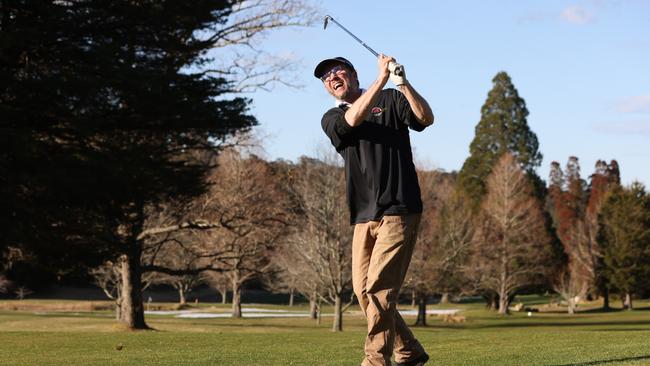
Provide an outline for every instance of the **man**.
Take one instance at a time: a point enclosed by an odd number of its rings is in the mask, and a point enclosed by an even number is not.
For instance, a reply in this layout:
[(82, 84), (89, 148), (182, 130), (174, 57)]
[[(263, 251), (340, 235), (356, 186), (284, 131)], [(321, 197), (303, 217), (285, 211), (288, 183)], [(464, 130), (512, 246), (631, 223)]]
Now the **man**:
[[(427, 362), (429, 357), (396, 310), (399, 291), (410, 263), (422, 209), (420, 193), (409, 140), (409, 128), (418, 132), (433, 123), (434, 116), (427, 102), (420, 96), (406, 79), (403, 69), (400, 76), (390, 71), (395, 69), (395, 59), (381, 54), (378, 60), (378, 76), (367, 90), (360, 89), (356, 71), (349, 61), (341, 57), (323, 60), (315, 67), (314, 75), (322, 81), (326, 89), (336, 100), (336, 106), (325, 113), (322, 119), (322, 126), (332, 144), (345, 160), (347, 192), (351, 221), (355, 226), (352, 250), (352, 271), (354, 292), (367, 319), (368, 329), (362, 366), (390, 365), (393, 352), (397, 365), (420, 366)], [(383, 89), (389, 79), (400, 89)]]

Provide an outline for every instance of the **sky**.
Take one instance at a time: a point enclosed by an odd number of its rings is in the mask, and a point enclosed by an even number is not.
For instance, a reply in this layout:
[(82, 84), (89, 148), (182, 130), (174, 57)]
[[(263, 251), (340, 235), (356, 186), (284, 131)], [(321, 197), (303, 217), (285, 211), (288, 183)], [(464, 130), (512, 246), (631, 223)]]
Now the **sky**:
[[(650, 186), (650, 0), (520, 1), (336, 1), (317, 2), (324, 15), (329, 14), (378, 52), (393, 56), (405, 66), (407, 77), (416, 90), (430, 103), (436, 117), (435, 124), (421, 133), (411, 132), (412, 147), (419, 165), (428, 169), (459, 170), (469, 154), (469, 147), (493, 78), (500, 70), (508, 73), (529, 111), (528, 124), (538, 138), (544, 159), (537, 173), (547, 181), (550, 163), (557, 160), (563, 167), (570, 156), (578, 156), (584, 179), (593, 173), (596, 160), (619, 161), (623, 183), (628, 184), (636, 179)], [(259, 91), (246, 95), (252, 99), (251, 113), (258, 119), (268, 158), (294, 160), (303, 155), (314, 155), (319, 147), (331, 147), (320, 126), (321, 117), (334, 103), (319, 80), (313, 77), (313, 69), (321, 59), (339, 56), (347, 57), (355, 66), (362, 87), (370, 84), (377, 76), (377, 58), (332, 23), (325, 31), (321, 23), (309, 28), (289, 29), (269, 33), (262, 46), (268, 52), (294, 58), (297, 63), (294, 69), (285, 73), (287, 80), (300, 84), (300, 89), (277, 85), (271, 92)]]

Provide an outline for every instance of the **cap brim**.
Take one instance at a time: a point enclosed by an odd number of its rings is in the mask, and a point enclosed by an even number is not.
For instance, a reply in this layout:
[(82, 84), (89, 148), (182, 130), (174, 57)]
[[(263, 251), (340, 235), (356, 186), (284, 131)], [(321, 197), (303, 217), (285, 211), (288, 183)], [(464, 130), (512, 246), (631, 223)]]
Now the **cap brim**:
[(340, 64), (344, 65), (348, 67), (352, 70), (355, 70), (353, 65), (347, 60), (341, 57), (331, 58), (323, 60), (318, 64), (314, 70), (314, 76), (319, 79), (330, 69), (333, 65)]

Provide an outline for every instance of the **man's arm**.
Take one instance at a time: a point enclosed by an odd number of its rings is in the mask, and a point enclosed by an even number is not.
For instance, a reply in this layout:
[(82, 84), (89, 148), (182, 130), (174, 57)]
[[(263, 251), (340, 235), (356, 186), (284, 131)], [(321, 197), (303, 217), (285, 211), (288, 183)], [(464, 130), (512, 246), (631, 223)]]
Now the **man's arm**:
[(400, 85), (399, 88), (406, 98), (414, 114), (420, 123), (421, 124), (426, 127), (432, 125), (434, 121), (434, 116), (432, 111), (428, 103), (412, 86), (409, 81), (405, 81), (405, 84)]
[(371, 85), (350, 107), (345, 114), (345, 119), (348, 124), (353, 127), (360, 125), (363, 122), (370, 112), (371, 108), (375, 105), (380, 92), (388, 81), (390, 74), (388, 68), (388, 64), (395, 59), (383, 55), (383, 54), (378, 57), (378, 65), (379, 73), (377, 78)]

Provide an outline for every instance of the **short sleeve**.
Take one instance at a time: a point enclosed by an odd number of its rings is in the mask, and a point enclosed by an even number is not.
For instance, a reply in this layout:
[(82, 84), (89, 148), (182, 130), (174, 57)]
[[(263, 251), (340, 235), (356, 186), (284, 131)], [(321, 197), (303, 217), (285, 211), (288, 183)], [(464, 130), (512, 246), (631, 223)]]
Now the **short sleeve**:
[(393, 89), (394, 97), (396, 101), (398, 108), (398, 114), (403, 122), (411, 129), (415, 131), (420, 132), (424, 130), (426, 126), (422, 125), (417, 118), (412, 110), (408, 101), (406, 97), (400, 91)]
[(344, 116), (345, 113), (343, 109), (337, 107), (331, 109), (324, 114), (321, 123), (323, 129), (325, 133), (330, 139), (333, 146), (339, 151), (349, 143), (354, 128), (347, 123)]

